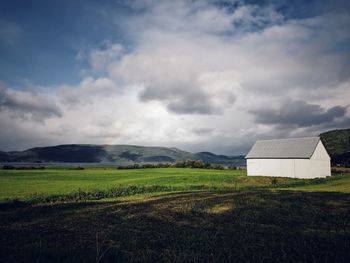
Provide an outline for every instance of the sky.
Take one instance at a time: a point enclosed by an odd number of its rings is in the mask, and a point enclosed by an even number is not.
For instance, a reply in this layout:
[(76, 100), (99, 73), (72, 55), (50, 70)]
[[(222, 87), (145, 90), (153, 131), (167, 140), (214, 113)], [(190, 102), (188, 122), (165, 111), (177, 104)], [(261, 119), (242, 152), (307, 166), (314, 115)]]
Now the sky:
[(75, 0), (1, 0), (0, 17), (0, 151), (23, 150), (33, 147), (63, 144), (124, 144), (175, 147), (193, 152), (206, 151), (230, 155), (245, 154), (256, 140), (263, 139), (316, 136), (325, 131), (350, 127), (350, 0), (321, 0), (315, 1), (289, 0), (164, 0), (160, 1), (144, 0)]

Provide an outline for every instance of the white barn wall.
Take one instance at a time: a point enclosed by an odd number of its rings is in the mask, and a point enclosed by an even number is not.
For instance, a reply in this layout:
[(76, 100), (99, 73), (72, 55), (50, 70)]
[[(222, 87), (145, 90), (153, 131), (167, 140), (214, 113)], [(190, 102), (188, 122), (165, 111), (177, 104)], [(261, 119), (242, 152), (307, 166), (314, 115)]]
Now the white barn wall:
[(251, 176), (268, 176), (289, 177), (295, 177), (294, 174), (294, 159), (247, 159), (247, 174)]
[(326, 150), (321, 141), (320, 140), (313, 154), (310, 159), (247, 159), (247, 172), (248, 176), (269, 176), (282, 177), (305, 178), (314, 178), (330, 176), (331, 174), (330, 162), (330, 158)]
[(326, 160), (321, 160), (301, 159), (297, 159), (295, 163), (295, 177), (298, 178), (317, 178), (329, 176), (331, 175), (330, 170), (330, 162)]

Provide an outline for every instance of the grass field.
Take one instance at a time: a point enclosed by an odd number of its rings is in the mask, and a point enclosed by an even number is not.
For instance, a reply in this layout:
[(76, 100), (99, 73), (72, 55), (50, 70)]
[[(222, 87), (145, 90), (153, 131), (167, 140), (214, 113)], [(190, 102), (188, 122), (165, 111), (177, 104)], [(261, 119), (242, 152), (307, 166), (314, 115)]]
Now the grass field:
[(219, 187), (228, 186), (232, 186), (235, 176), (244, 175), (246, 171), (232, 171), (228, 170), (224, 171), (197, 169), (174, 168), (150, 169), (118, 170), (114, 168), (88, 168), (84, 170), (74, 170), (58, 168), (59, 169), (33, 170), (0, 170), (0, 182), (2, 190), (0, 195), (0, 199), (12, 198), (27, 199), (36, 194), (42, 194), (46, 195), (55, 194), (67, 194), (78, 190), (89, 191), (98, 189), (103, 190), (117, 187), (155, 185), (176, 187), (184, 190), (194, 186), (215, 186)]
[(287, 178), (247, 177), (244, 170), (212, 170), (172, 168), (135, 170), (118, 170), (114, 168), (88, 168), (84, 170), (73, 170), (69, 168), (52, 168), (44, 170), (0, 170), (0, 262), (350, 262), (350, 175), (340, 175), (325, 179), (303, 180)]
[(251, 188), (277, 188), (281, 189), (286, 188), (295, 190), (318, 191), (333, 191), (350, 192), (350, 175), (339, 176), (327, 179), (304, 180), (288, 178), (278, 178), (274, 181), (268, 177), (246, 177), (246, 170), (216, 170), (173, 168), (118, 170), (114, 168), (87, 168), (84, 170), (75, 170), (68, 168), (52, 168), (43, 170), (0, 170), (0, 183), (1, 187), (0, 200), (10, 200), (14, 199), (23, 200), (27, 200), (37, 196), (64, 195), (80, 191), (90, 192), (108, 190), (114, 188), (124, 188), (132, 186), (139, 187), (143, 186), (150, 187), (155, 186), (161, 191), (165, 190), (170, 191), (207, 190), (235, 190)]

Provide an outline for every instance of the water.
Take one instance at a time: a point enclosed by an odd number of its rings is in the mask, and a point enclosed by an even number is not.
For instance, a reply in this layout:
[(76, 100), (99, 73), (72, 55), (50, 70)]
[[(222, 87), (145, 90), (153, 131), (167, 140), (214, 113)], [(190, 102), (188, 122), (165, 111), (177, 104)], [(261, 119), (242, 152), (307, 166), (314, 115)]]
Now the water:
[(28, 166), (116, 166), (116, 167), (121, 165), (117, 163), (76, 163), (66, 162), (62, 163), (58, 162), (39, 162), (41, 163), (35, 162), (0, 162), (0, 166), (6, 165), (13, 166), (25, 167)]

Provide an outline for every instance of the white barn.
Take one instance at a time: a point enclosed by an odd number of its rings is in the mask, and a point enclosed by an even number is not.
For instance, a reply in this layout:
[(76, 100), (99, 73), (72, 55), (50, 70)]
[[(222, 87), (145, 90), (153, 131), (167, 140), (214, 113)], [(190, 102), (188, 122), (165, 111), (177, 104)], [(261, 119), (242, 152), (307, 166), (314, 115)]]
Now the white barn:
[(248, 176), (268, 176), (281, 177), (304, 178), (314, 178), (330, 176), (331, 174), (330, 158), (322, 142), (319, 137), (308, 137), (306, 138), (280, 139), (272, 140), (260, 140), (255, 143), (249, 152), (246, 157), (247, 163), (247, 172)]

